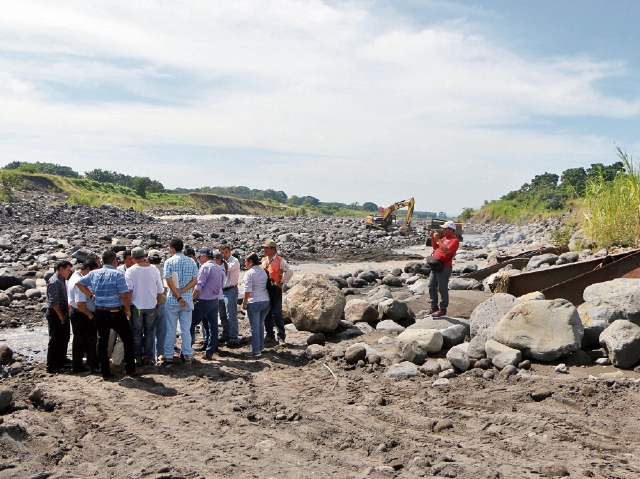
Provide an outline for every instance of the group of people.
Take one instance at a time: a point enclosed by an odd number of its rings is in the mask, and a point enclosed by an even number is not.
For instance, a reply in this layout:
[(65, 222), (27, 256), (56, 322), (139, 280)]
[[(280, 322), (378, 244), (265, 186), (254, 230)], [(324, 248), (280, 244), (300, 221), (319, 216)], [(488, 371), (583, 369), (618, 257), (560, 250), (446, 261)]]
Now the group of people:
[[(72, 275), (72, 264), (67, 260), (58, 262), (47, 284), (47, 303), (46, 318), (50, 329), (46, 368), (50, 373), (61, 372), (70, 362), (73, 372), (101, 373), (104, 378), (111, 378), (114, 369), (122, 369), (117, 358), (121, 355), (127, 375), (142, 374), (141, 366), (158, 362), (193, 361), (196, 326), (200, 324), (203, 337), (202, 360), (211, 360), (222, 344), (229, 348), (239, 348), (238, 307), (240, 263), (231, 253), (230, 245), (222, 244), (217, 252), (205, 247), (197, 253), (185, 247), (181, 238), (173, 238), (169, 244), (169, 257), (162, 266), (162, 254), (156, 250), (144, 251), (140, 246), (124, 252), (121, 266), (113, 249), (105, 251), (101, 258), (91, 253)], [(285, 259), (278, 255), (276, 242), (268, 239), (263, 245), (264, 256), (260, 259), (255, 252), (245, 257), (244, 294), (242, 305), (251, 327), (251, 351), (245, 355), (252, 358), (260, 356), (265, 345), (284, 343), (286, 337), (281, 301), (271, 301), (267, 288), (269, 277), (282, 288), (294, 275)], [(178, 324), (181, 337), (180, 354), (173, 354)], [(73, 330), (72, 359), (66, 358), (71, 329)], [(219, 317), (223, 335), (219, 338)]]

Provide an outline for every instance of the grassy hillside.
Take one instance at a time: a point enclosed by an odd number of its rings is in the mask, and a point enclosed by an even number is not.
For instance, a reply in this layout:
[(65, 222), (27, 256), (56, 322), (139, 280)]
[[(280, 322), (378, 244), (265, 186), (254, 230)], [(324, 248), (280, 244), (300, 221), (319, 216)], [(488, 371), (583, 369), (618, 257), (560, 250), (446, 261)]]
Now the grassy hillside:
[(124, 208), (132, 207), (137, 210), (144, 210), (152, 207), (166, 209), (181, 209), (194, 208), (205, 213), (252, 214), (283, 214), (284, 207), (270, 205), (265, 202), (254, 200), (249, 200), (202, 193), (180, 194), (163, 192), (155, 193), (147, 192), (144, 198), (139, 195), (131, 188), (92, 180), (85, 178), (71, 178), (54, 175), (31, 173), (19, 173), (25, 188), (43, 190), (67, 194), (69, 203), (91, 206), (98, 206), (106, 202)]

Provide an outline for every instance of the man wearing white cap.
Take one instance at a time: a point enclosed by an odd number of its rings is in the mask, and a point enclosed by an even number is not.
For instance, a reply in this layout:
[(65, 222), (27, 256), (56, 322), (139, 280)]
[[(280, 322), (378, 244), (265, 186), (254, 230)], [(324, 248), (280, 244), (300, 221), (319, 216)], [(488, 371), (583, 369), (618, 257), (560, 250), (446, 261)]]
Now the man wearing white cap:
[[(431, 272), (428, 284), (431, 305), (430, 314), (434, 317), (446, 316), (449, 299), (448, 284), (452, 271), (452, 261), (459, 247), (459, 241), (455, 234), (456, 226), (453, 221), (446, 221), (443, 226), (444, 234), (441, 238), (438, 231), (431, 231), (430, 235), (433, 247), (433, 257), (441, 262), (441, 265), (431, 265)], [(438, 304), (438, 292), (440, 296), (440, 301)]]

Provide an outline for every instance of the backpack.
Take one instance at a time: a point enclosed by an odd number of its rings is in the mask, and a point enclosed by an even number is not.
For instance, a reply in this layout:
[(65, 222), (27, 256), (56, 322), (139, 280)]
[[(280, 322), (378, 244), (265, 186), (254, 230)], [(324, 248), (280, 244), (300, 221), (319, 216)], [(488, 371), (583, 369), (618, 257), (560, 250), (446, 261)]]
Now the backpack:
[(267, 279), (266, 288), (272, 305), (282, 301), (282, 290), (278, 284), (271, 277), (267, 269), (263, 267), (263, 269), (267, 275)]

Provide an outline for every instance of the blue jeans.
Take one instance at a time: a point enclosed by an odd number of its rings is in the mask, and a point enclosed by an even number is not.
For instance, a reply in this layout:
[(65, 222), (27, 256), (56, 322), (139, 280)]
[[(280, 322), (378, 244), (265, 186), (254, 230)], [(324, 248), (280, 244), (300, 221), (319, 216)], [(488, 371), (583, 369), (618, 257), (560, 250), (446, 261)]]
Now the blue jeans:
[(166, 311), (166, 323), (167, 327), (164, 348), (164, 357), (167, 359), (173, 359), (174, 347), (176, 337), (177, 325), (179, 320), (181, 335), (181, 346), (180, 353), (184, 356), (192, 357), (193, 353), (191, 346), (191, 337), (190, 330), (192, 319), (193, 304), (189, 302), (185, 308), (176, 305), (165, 303)]
[(264, 347), (264, 322), (270, 307), (270, 301), (260, 301), (262, 302), (247, 303), (247, 316), (250, 324), (252, 336), (252, 353), (259, 353)]
[(201, 322), (207, 326), (208, 331), (206, 343), (206, 354), (210, 359), (214, 353), (218, 351), (218, 317), (219, 299), (214, 299), (212, 300), (199, 300), (195, 303), (192, 320), (192, 328), (195, 329), (195, 325)]
[(452, 272), (452, 267), (446, 267), (440, 272), (435, 272), (433, 269), (430, 274), (428, 284), (431, 305), (434, 309), (438, 307), (438, 293), (440, 293), (440, 300), (439, 307), (444, 310), (448, 307), (449, 301), (449, 292), (448, 285)]
[(158, 307), (156, 311), (156, 342), (155, 344), (156, 348), (154, 351), (154, 359), (159, 355), (164, 355), (164, 345), (166, 337), (166, 315), (165, 302)]
[(282, 312), (282, 302), (280, 301), (273, 304), (269, 311), (265, 320), (266, 335), (270, 338), (275, 338), (274, 323), (277, 331), (278, 339), (285, 341), (286, 335), (284, 325), (284, 320)]
[(144, 343), (144, 356), (155, 360), (154, 353), (156, 321), (156, 309), (139, 309), (132, 305), (131, 310), (131, 325), (133, 333), (134, 353), (135, 357), (143, 357), (143, 341)]
[(221, 340), (224, 342), (228, 341), (232, 343), (239, 343), (239, 332), (237, 314), (238, 286), (223, 292), (224, 300), (219, 302), (219, 312), (223, 330)]

